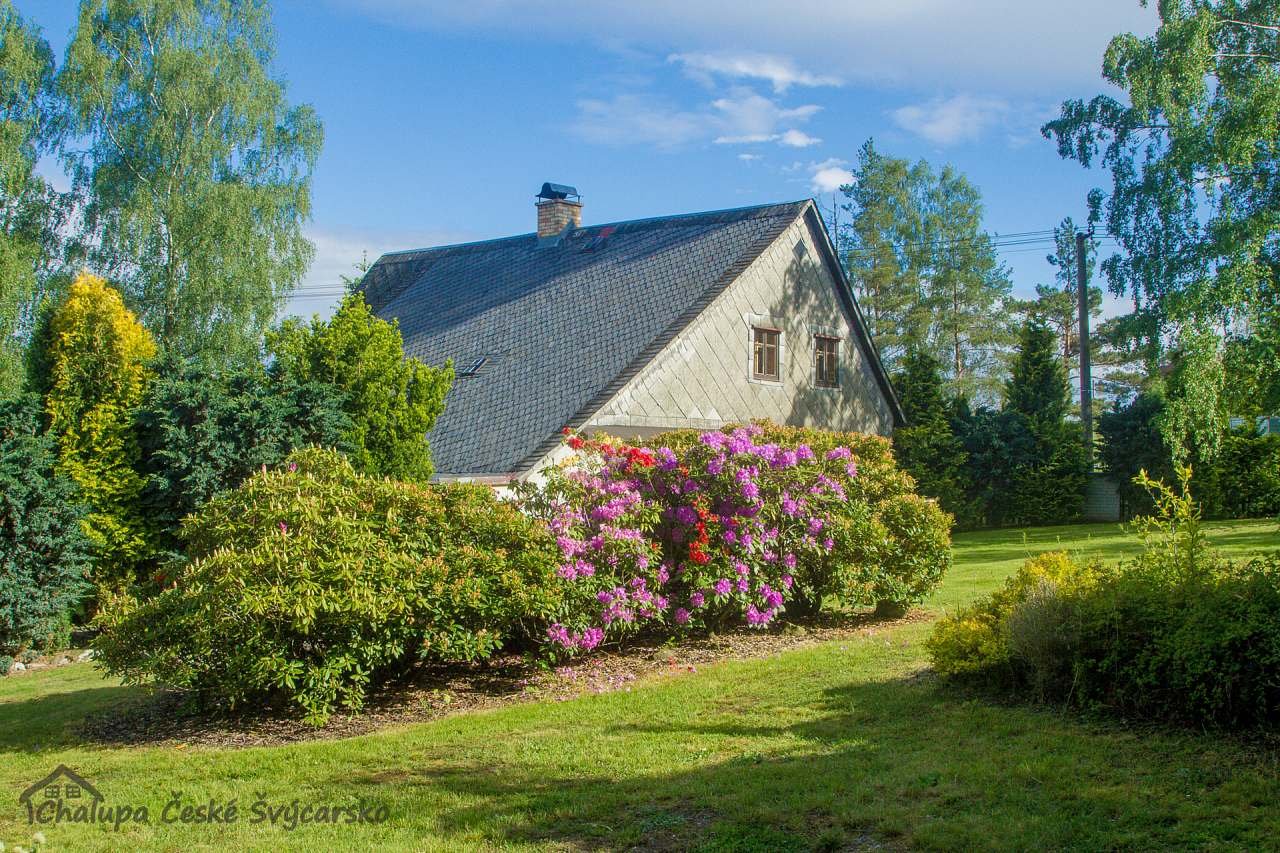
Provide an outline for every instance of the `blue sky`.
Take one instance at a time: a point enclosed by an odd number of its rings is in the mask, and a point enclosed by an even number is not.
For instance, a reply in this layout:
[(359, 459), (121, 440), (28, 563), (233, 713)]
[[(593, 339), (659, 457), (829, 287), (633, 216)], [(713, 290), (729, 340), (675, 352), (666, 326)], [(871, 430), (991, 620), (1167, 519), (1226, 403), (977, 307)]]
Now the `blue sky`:
[[(583, 195), (586, 224), (816, 196), (825, 210), (860, 145), (871, 136), (885, 153), (954, 164), (985, 193), (988, 230), (1006, 233), (1046, 230), (1070, 213), (1082, 218), (1087, 190), (1107, 183), (1106, 176), (1061, 160), (1037, 129), (1066, 97), (1088, 97), (1102, 90), (1101, 58), (1109, 38), (1120, 31), (1150, 32), (1155, 15), (1132, 0), (1081, 0), (1069, 6), (1037, 0), (788, 0), (673, 0), (568, 2), (544, 0), (278, 0), (273, 4), (278, 40), (277, 73), (288, 80), (290, 98), (314, 104), (325, 124), (326, 143), (314, 179), (314, 218), (307, 228), (318, 255), (291, 312), (327, 312), (343, 274), (367, 251), (372, 260), (380, 252), (529, 232), (534, 226), (533, 196), (545, 179), (575, 185)], [(21, 11), (40, 25), (58, 53), (64, 49), (77, 7), (73, 0), (17, 0)], [(1006, 249), (1016, 291), (1025, 294), (1051, 277), (1043, 245)]]

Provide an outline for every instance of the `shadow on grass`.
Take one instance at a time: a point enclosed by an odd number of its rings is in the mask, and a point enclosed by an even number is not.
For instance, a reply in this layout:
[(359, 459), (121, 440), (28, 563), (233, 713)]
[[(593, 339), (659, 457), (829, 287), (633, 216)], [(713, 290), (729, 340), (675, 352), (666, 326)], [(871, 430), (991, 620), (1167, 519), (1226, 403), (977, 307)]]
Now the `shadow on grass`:
[(759, 658), (815, 641), (847, 638), (851, 633), (877, 626), (898, 626), (930, 618), (930, 611), (916, 608), (903, 617), (884, 617), (868, 611), (827, 611), (798, 626), (783, 623), (768, 632), (744, 627), (689, 637), (675, 647), (660, 633), (630, 638), (625, 647), (598, 651), (563, 668), (575, 674), (563, 677), (536, 662), (513, 652), (476, 664), (423, 665), (372, 690), (363, 709), (353, 712), (337, 711), (322, 728), (306, 724), (297, 709), (283, 702), (234, 710), (198, 709), (185, 692), (174, 690), (140, 691), (140, 701), (88, 715), (78, 732), (85, 740), (103, 745), (142, 746), (172, 743), (218, 747), (266, 746), (367, 735), (391, 726), (427, 722), (446, 716), (531, 702), (568, 698), (581, 692), (586, 682), (621, 681), (666, 671), (669, 659), (679, 658), (682, 665), (701, 665), (732, 658)]
[(133, 705), (142, 700), (146, 693), (135, 687), (105, 686), (50, 693), (0, 702), (0, 752), (34, 752), (55, 747), (83, 744), (83, 740), (78, 730), (87, 717)]
[[(580, 848), (757, 850), (941, 848), (946, 849), (1096, 849), (1198, 846), (1226, 838), (1247, 848), (1269, 843), (1280, 819), (1271, 806), (1280, 789), (1275, 767), (1235, 741), (1177, 732), (1144, 732), (1026, 707), (1013, 708), (975, 701), (925, 677), (895, 681), (851, 684), (825, 691), (814, 715), (798, 723), (766, 710), (709, 715), (704, 707), (669, 720), (616, 725), (587, 720), (608, 760), (582, 762), (584, 773), (555, 772), (534, 746), (505, 762), (482, 753), (446, 754), (412, 771), (346, 774), (332, 784), (399, 800), (406, 809), (432, 791), (436, 802), (457, 804), (432, 815), (443, 834), (488, 835), (491, 842), (548, 843)], [(634, 770), (615, 756), (621, 742), (636, 751), (635, 764), (665, 768), (656, 772)], [(553, 753), (561, 733), (550, 732), (546, 749)]]
[(1215, 530), (1210, 532), (1210, 537), (1215, 547), (1231, 550), (1237, 552), (1234, 557), (1238, 558), (1245, 553), (1252, 552), (1262, 553), (1273, 550), (1280, 550), (1280, 524), (1272, 524), (1269, 529), (1241, 530), (1228, 532)]

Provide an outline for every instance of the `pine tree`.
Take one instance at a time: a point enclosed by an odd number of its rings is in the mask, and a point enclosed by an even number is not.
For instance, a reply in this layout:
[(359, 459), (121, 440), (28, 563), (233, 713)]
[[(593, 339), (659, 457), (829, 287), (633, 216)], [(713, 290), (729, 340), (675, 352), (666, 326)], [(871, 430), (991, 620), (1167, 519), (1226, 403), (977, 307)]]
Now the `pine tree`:
[(1045, 426), (1061, 424), (1069, 408), (1070, 400), (1065, 371), (1061, 359), (1057, 357), (1054, 334), (1044, 322), (1033, 319), (1024, 324), (1020, 334), (1019, 348), (1006, 389), (1006, 410), (1024, 415), (1032, 424)]
[(966, 487), (965, 466), (968, 459), (961, 442), (954, 432), (938, 361), (917, 347), (908, 350), (902, 361), (903, 370), (894, 380), (907, 423), (895, 430), (893, 438), (895, 454), (901, 467), (913, 476), (920, 494), (937, 499), (942, 508), (956, 516), (962, 525), (969, 524), (971, 513), (965, 499)]
[(1058, 355), (1054, 333), (1044, 324), (1031, 319), (1022, 328), (1019, 348), (1006, 389), (1006, 403), (999, 422), (1000, 443), (1007, 449), (1000, 464), (1007, 466), (1006, 486), (996, 498), (1001, 524), (1065, 524), (1079, 518), (1088, 474), (1079, 426), (1064, 420), (1071, 404), (1064, 368)]
[(964, 176), (947, 166), (938, 174), (924, 160), (914, 163), (880, 154), (869, 141), (860, 151), (853, 182), (845, 190), (851, 218), (841, 242), (848, 247), (847, 264), (872, 335), (886, 363), (894, 370), (912, 347), (922, 348), (941, 363), (950, 395), (994, 399), (998, 394), (1005, 352), (1013, 340), (1012, 329), (1004, 319), (1011, 286), (1006, 269), (997, 261), (991, 237), (982, 230), (982, 195)]
[[(1047, 262), (1055, 268), (1055, 283), (1036, 285), (1037, 298), (1022, 305), (1023, 314), (1033, 315), (1051, 327), (1059, 339), (1059, 351), (1069, 377), (1079, 355), (1079, 313), (1076, 226), (1071, 217), (1066, 217), (1054, 230), (1055, 251), (1046, 257)], [(1087, 240), (1085, 259), (1089, 281), (1093, 280), (1096, 267), (1096, 240)], [(1089, 290), (1090, 316), (1095, 319), (1101, 316), (1102, 291), (1092, 286)]]
[(933, 243), (931, 269), (924, 298), (934, 326), (932, 349), (945, 359), (951, 394), (969, 399), (994, 399), (998, 393), (1006, 348), (1012, 343), (1013, 335), (1005, 304), (1012, 288), (1008, 272), (996, 257), (991, 238), (982, 231), (983, 207), (979, 190), (951, 167), (945, 166), (931, 191), (928, 232)]
[(917, 331), (927, 319), (918, 314), (923, 292), (922, 272), (926, 264), (922, 251), (926, 238), (923, 211), (928, 169), (921, 163), (913, 166), (906, 160), (884, 156), (870, 140), (860, 150), (853, 181), (844, 191), (849, 201), (844, 208), (853, 214), (845, 235), (848, 269), (871, 333), (886, 364), (895, 365), (912, 343), (920, 341)]

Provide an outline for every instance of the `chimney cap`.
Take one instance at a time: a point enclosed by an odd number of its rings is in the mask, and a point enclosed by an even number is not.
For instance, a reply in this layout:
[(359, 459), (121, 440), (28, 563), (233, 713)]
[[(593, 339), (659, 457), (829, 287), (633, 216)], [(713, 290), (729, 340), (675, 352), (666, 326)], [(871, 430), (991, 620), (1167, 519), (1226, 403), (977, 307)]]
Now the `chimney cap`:
[(544, 182), (540, 191), (535, 198), (549, 200), (563, 200), (569, 197), (576, 199), (581, 199), (575, 187), (548, 182)]

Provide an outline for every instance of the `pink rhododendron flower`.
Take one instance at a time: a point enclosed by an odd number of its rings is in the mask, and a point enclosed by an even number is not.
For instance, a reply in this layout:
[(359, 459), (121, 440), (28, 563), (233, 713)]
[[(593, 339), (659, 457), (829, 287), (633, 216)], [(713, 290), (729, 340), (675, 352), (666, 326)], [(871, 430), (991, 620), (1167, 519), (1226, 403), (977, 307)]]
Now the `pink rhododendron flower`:
[(579, 437), (574, 465), (559, 475), (560, 490), (548, 490), (548, 504), (541, 506), (560, 555), (556, 571), (563, 583), (580, 585), (570, 602), (595, 597), (585, 624), (548, 631), (548, 644), (572, 652), (594, 648), (606, 639), (671, 615), (668, 628), (694, 622), (694, 614), (704, 614), (715, 623), (736, 618), (754, 626), (766, 626), (782, 612), (799, 564), (834, 550), (832, 518), (846, 498), (845, 485), (857, 470), (852, 450), (842, 446), (817, 454), (812, 447), (762, 440), (763, 428), (756, 425), (702, 432), (692, 446), (651, 450), (610, 439)]

